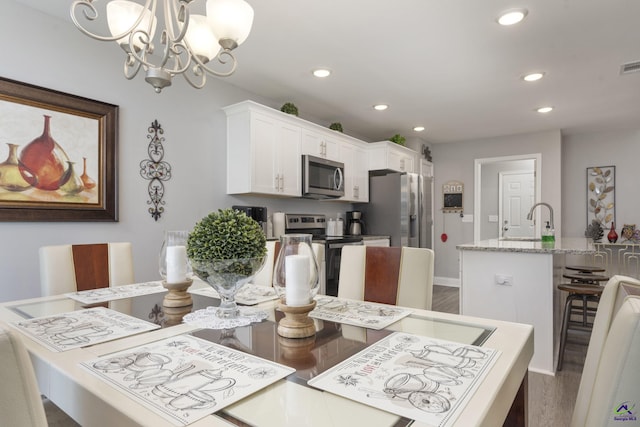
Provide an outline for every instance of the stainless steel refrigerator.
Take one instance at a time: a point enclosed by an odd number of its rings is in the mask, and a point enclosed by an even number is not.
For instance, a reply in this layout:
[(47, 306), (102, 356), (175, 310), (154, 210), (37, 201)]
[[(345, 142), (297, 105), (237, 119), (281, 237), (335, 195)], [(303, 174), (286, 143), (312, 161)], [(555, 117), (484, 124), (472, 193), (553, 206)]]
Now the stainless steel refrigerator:
[(366, 234), (373, 235), (390, 235), (392, 246), (403, 246), (432, 248), (433, 240), (432, 178), (413, 173), (391, 173), (384, 175), (373, 175), (369, 177), (369, 204), (357, 204), (357, 209), (362, 211)]

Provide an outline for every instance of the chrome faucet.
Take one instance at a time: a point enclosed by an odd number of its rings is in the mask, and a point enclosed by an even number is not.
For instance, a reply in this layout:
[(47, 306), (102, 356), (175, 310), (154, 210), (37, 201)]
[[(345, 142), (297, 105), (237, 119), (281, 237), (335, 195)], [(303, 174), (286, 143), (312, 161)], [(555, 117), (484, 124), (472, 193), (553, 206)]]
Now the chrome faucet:
[(527, 220), (532, 220), (533, 218), (533, 214), (534, 210), (537, 206), (542, 205), (546, 206), (549, 210), (550, 214), (550, 219), (549, 223), (551, 230), (555, 230), (554, 224), (554, 220), (553, 209), (550, 204), (542, 202), (541, 202), (534, 204), (531, 208), (527, 216)]

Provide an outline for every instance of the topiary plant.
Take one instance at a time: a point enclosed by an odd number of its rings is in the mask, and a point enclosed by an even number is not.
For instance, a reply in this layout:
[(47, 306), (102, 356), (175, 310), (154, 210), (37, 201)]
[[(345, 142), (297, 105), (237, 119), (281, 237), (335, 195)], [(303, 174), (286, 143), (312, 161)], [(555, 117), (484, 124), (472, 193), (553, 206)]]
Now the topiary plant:
[(405, 146), (406, 140), (407, 139), (399, 134), (396, 134), (390, 138), (388, 140), (402, 146)]
[(333, 122), (335, 123), (330, 123), (332, 124), (328, 127), (331, 129), (339, 132), (343, 132), (343, 128), (341, 123), (339, 122)]
[(242, 259), (263, 257), (266, 253), (266, 238), (262, 229), (258, 223), (243, 212), (232, 209), (225, 209), (211, 213), (196, 224), (188, 237), (187, 246), (187, 254), (190, 259), (199, 260)]
[(221, 301), (217, 315), (221, 317), (235, 317), (239, 314), (235, 299), (235, 294), (263, 265), (266, 253), (266, 238), (259, 224), (243, 212), (232, 209), (214, 211), (199, 221), (189, 235), (187, 241), (187, 254), (190, 260), (193, 271), (199, 278), (205, 281), (215, 289), (221, 297)]
[(293, 103), (287, 102), (281, 107), (281, 111), (285, 113), (290, 114), (297, 116), (298, 116), (298, 109)]

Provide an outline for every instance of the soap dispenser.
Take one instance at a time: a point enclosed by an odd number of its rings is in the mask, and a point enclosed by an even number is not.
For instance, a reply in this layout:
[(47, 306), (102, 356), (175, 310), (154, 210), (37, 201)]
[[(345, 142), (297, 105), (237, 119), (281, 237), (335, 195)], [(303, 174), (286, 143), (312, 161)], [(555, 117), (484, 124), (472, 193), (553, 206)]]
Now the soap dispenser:
[(546, 221), (546, 225), (545, 229), (542, 234), (542, 242), (555, 242), (555, 236), (554, 231), (551, 227), (549, 221)]

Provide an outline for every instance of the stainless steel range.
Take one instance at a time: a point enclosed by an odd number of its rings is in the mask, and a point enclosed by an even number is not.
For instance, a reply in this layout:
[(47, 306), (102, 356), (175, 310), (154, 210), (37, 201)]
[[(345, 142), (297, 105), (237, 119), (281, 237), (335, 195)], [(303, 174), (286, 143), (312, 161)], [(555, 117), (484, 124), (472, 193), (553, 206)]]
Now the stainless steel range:
[(325, 254), (325, 267), (324, 271), (325, 291), (327, 295), (337, 296), (341, 254), (342, 247), (346, 245), (362, 245), (362, 236), (326, 236), (326, 216), (319, 214), (285, 214), (285, 233), (290, 234), (298, 233), (311, 234), (313, 237), (313, 242), (324, 244)]

